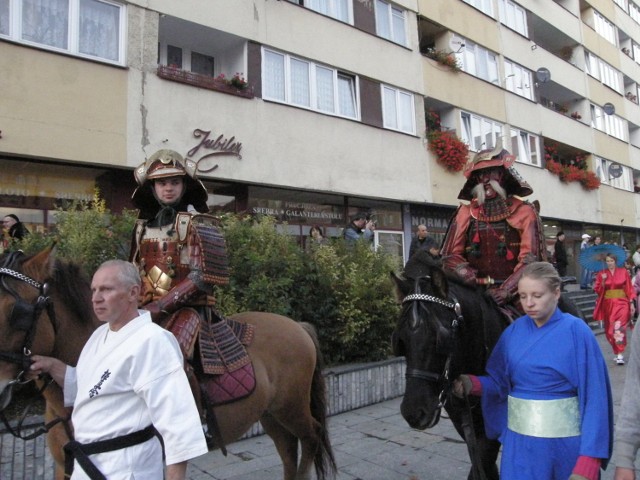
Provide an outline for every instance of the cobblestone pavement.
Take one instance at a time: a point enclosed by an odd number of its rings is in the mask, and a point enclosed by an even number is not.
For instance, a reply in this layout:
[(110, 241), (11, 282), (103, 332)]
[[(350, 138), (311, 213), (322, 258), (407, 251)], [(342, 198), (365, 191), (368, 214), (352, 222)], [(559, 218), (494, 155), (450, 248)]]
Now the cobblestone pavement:
[[(447, 418), (443, 418), (436, 427), (425, 431), (411, 430), (399, 414), (401, 398), (391, 400), (330, 417), (329, 424), (330, 434), (339, 469), (338, 480), (446, 480), (465, 479), (470, 467), (466, 447)], [(282, 478), (281, 463), (271, 440), (265, 436), (258, 436), (229, 445), (227, 458), (218, 451), (211, 452), (190, 462), (187, 475), (189, 480), (274, 480)], [(0, 436), (0, 479), (5, 480), (48, 480), (52, 478), (52, 462), (41, 438), (28, 442), (14, 439), (7, 434)], [(597, 338), (608, 362), (613, 390), (615, 410), (619, 407), (624, 380), (625, 367), (614, 365), (611, 351), (603, 335), (598, 334)], [(614, 467), (610, 467), (601, 480), (612, 480)]]

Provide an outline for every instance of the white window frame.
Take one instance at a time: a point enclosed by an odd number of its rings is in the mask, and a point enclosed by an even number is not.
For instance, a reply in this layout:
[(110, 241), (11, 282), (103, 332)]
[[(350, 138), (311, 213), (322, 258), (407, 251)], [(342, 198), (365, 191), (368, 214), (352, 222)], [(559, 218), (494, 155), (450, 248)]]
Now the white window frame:
[(518, 64), (505, 59), (504, 63), (505, 71), (505, 88), (511, 92), (524, 97), (530, 100), (534, 100), (533, 81), (533, 76), (532, 71)]
[(628, 141), (627, 135), (628, 129), (626, 121), (617, 115), (607, 115), (601, 107), (593, 104), (590, 105), (591, 117), (591, 126), (594, 128), (614, 137), (626, 142)]
[(521, 6), (510, 0), (499, 0), (498, 4), (499, 14), (499, 19), (502, 24), (528, 38), (527, 11)]
[(613, 0), (615, 4), (616, 4), (622, 9), (626, 12), (628, 12), (628, 0)]
[(407, 46), (407, 15), (405, 10), (395, 5), (384, 0), (375, 0), (375, 11), (376, 31), (377, 35), (404, 46)]
[[(353, 16), (353, 4), (352, 0), (304, 0), (304, 6), (312, 10), (351, 25), (354, 23)], [(299, 4), (299, 0), (295, 2)]]
[(605, 62), (600, 58), (589, 51), (585, 51), (585, 66), (588, 74), (597, 79), (603, 84), (608, 86), (617, 92), (623, 94), (623, 90), (622, 73), (609, 64)]
[(499, 85), (499, 76), (497, 62), (497, 55), (491, 51), (475, 43), (465, 39), (465, 48), (455, 54), (463, 71), (486, 81)]
[[(328, 66), (310, 61), (302, 58), (289, 55), (276, 50), (263, 47), (262, 56), (262, 67), (263, 99), (295, 106), (330, 115), (356, 120), (360, 120), (359, 94), (357, 76), (336, 69)], [(269, 88), (269, 69), (267, 63), (267, 58), (269, 54), (282, 59), (283, 70), (278, 72), (281, 76), (278, 80), (283, 84), (278, 87), (280, 95), (272, 95), (273, 89)], [(341, 106), (341, 96), (344, 86), (340, 80), (350, 79), (349, 92), (352, 102), (350, 107), (355, 115), (349, 115)], [(322, 97), (319, 86), (326, 78), (328, 72), (331, 76), (331, 83), (324, 86), (330, 88), (332, 97)], [(306, 75), (306, 84), (294, 84), (292, 74), (304, 74), (299, 79), (300, 83), (304, 81)], [(303, 70), (294, 71), (293, 64), (302, 66), (306, 64), (308, 67), (305, 74)], [(322, 102), (331, 99), (332, 110), (322, 107)], [(299, 87), (296, 93), (295, 87)]]
[(383, 116), (383, 127), (387, 129), (398, 131), (412, 135), (416, 134), (415, 106), (414, 97), (412, 93), (387, 85), (381, 83), (381, 97)]
[(627, 191), (634, 192), (633, 172), (631, 168), (621, 165), (623, 171), (621, 176), (617, 178), (613, 178), (609, 176), (609, 167), (611, 164), (618, 163), (600, 157), (594, 156), (596, 168), (595, 167), (596, 173), (602, 184)]
[(540, 140), (538, 136), (525, 131), (514, 128), (510, 128), (511, 138), (511, 153), (516, 156), (517, 162), (539, 167), (541, 167), (541, 153)]
[(594, 28), (597, 33), (615, 46), (619, 45), (618, 44), (617, 34), (615, 25), (608, 20), (601, 14), (598, 11), (594, 10)]
[(58, 47), (30, 40), (23, 39), (23, 7), (23, 0), (7, 0), (9, 7), (9, 18), (7, 22), (4, 18), (0, 24), (4, 29), (8, 25), (8, 32), (0, 32), (0, 37), (12, 41), (46, 50), (69, 54), (74, 56), (122, 66), (126, 65), (127, 14), (126, 5), (110, 0), (92, 0), (99, 3), (115, 7), (119, 10), (118, 21), (118, 34), (116, 59), (106, 58), (95, 55), (80, 52), (80, 0), (68, 0), (68, 10), (66, 47)]
[(629, 2), (629, 9), (628, 11), (630, 16), (635, 22), (640, 24), (640, 8), (637, 4), (633, 2)]
[(502, 138), (503, 124), (481, 116), (465, 111), (461, 111), (461, 140), (465, 142), (469, 147), (470, 151), (476, 152), (495, 147), (498, 141)]
[(468, 4), (487, 15), (494, 18), (493, 4), (493, 0), (462, 0)]

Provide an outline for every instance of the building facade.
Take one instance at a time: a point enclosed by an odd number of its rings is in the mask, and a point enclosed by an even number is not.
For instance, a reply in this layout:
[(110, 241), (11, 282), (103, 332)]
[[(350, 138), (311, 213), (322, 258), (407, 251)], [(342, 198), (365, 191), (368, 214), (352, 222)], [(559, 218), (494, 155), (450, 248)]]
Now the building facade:
[[(584, 231), (634, 248), (640, 220), (640, 197), (635, 194), (640, 160), (640, 108), (638, 103), (640, 76), (640, 6), (629, 0), (554, 1), (468, 0), (218, 0), (212, 1), (0, 0), (0, 92), (0, 214), (15, 213), (33, 229), (51, 227), (59, 200), (90, 199), (96, 186), (113, 210), (129, 206), (134, 184), (132, 170), (158, 149), (171, 148), (198, 162), (201, 177), (210, 192), (210, 209), (275, 215), (287, 231), (304, 241), (312, 224), (320, 224), (330, 236), (338, 236), (351, 214), (364, 210), (377, 220), (376, 243), (404, 257), (416, 226), (422, 222), (441, 240), (465, 179), (461, 173), (447, 171), (429, 149), (428, 131), (436, 114), (440, 126), (470, 145), (470, 155), (499, 143), (518, 156), (517, 169), (535, 190), (529, 200), (539, 200), (550, 246), (556, 231), (564, 229), (571, 255)], [(554, 164), (575, 164), (597, 175), (603, 185), (590, 191), (577, 181), (563, 181), (548, 168)]]

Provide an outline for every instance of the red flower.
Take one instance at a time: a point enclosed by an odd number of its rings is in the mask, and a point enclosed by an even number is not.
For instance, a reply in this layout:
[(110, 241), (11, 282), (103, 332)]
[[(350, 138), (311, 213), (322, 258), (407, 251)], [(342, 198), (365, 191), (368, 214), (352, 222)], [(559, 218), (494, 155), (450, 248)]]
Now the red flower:
[(437, 130), (429, 131), (427, 135), (429, 146), (429, 150), (435, 155), (438, 162), (449, 171), (454, 172), (458, 172), (462, 170), (467, 163), (469, 150), (467, 145), (456, 137), (452, 132)]

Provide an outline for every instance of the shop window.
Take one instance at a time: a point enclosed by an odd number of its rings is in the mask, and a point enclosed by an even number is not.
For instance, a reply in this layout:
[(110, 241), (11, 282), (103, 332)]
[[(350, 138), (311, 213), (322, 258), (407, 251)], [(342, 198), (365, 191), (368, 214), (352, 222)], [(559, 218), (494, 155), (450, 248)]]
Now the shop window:
[(122, 65), (125, 63), (125, 50), (126, 40), (125, 36), (126, 8), (123, 4), (102, 0), (0, 0), (0, 36), (5, 36), (14, 41), (48, 49)]

